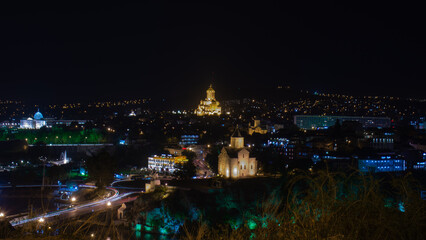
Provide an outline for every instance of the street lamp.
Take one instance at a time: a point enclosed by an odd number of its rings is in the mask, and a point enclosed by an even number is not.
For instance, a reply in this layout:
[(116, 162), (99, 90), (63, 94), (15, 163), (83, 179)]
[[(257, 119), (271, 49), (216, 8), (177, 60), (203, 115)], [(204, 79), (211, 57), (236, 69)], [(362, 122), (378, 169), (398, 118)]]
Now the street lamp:
[(0, 218), (3, 218), (5, 215), (3, 212), (0, 212)]
[(41, 218), (40, 217), (38, 221), (41, 223), (42, 223), (46, 220), (42, 217)]
[(107, 206), (111, 206), (111, 202), (109, 200), (107, 203)]
[(73, 202), (77, 201), (76, 200), (76, 197), (72, 197), (71, 200)]

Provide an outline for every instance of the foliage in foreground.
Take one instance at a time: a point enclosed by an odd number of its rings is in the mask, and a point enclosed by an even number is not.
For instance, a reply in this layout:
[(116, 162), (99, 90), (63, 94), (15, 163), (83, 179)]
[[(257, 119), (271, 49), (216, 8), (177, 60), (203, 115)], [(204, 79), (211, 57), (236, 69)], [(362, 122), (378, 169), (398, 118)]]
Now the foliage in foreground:
[(247, 214), (244, 218), (245, 225), (236, 229), (228, 225), (210, 226), (204, 221), (188, 222), (182, 227), (181, 238), (190, 240), (199, 239), (336, 239), (426, 239), (426, 202), (420, 199), (418, 188), (408, 175), (403, 178), (392, 179), (389, 184), (373, 178), (354, 175), (349, 176), (321, 172), (314, 176), (299, 175), (292, 179), (286, 187), (287, 197), (283, 199), (277, 192), (264, 201), (259, 208), (256, 215)]
[[(194, 240), (199, 239), (226, 239), (237, 240), (242, 239), (316, 239), (332, 240), (355, 239), (426, 239), (426, 201), (421, 200), (419, 194), (419, 187), (409, 174), (403, 177), (384, 180), (368, 176), (336, 174), (325, 172), (319, 172), (313, 175), (302, 173), (294, 176), (257, 204), (257, 208), (253, 211), (247, 209), (240, 215), (233, 216), (241, 219), (241, 224), (233, 225), (228, 222), (215, 222), (210, 219), (215, 217), (204, 213), (200, 209), (198, 218), (191, 218), (185, 213), (187, 219), (179, 229), (177, 235), (169, 235), (170, 238)], [(108, 211), (99, 215), (93, 215), (83, 220), (56, 226), (55, 229), (60, 229), (52, 239), (103, 239), (110, 235), (114, 239), (126, 239), (135, 234), (130, 226), (117, 226), (113, 224), (113, 213)], [(166, 205), (163, 209), (168, 217), (176, 219), (176, 214), (173, 214), (172, 206), (166, 203), (174, 198), (162, 200), (166, 195), (164, 191), (143, 196), (142, 200), (152, 199), (153, 205), (145, 201), (136, 201), (143, 205), (138, 209), (145, 209), (142, 215), (145, 219), (149, 209), (162, 205)], [(35, 233), (35, 229), (24, 229), (13, 235), (21, 239), (48, 239), (46, 234)], [(128, 217), (132, 222), (142, 216), (136, 212), (133, 217)], [(188, 210), (195, 206), (190, 198)], [(182, 213), (182, 207), (178, 204), (174, 207)], [(88, 236), (92, 233), (96, 234), (94, 238)], [(223, 216), (224, 211), (216, 213)], [(183, 195), (177, 195), (181, 200)]]

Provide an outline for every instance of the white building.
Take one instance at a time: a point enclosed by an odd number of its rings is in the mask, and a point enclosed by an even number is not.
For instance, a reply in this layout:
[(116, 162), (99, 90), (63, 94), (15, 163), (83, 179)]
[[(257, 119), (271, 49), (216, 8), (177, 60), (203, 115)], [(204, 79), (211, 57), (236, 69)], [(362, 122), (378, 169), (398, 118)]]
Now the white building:
[(255, 176), (257, 172), (257, 162), (256, 158), (250, 156), (250, 152), (248, 148), (244, 147), (244, 139), (241, 135), (239, 130), (237, 126), (237, 128), (231, 137), (231, 143), (229, 147), (223, 147), (219, 155), (218, 160), (218, 168), (219, 174), (225, 177), (238, 178), (242, 177)]
[(163, 154), (160, 156), (154, 155), (148, 158), (148, 168), (160, 172), (168, 172), (173, 173), (176, 169), (176, 164), (182, 164), (188, 161), (188, 159), (184, 156), (174, 156), (170, 154)]
[(20, 128), (23, 129), (39, 129), (42, 127), (46, 126), (46, 122), (44, 119), (42, 114), (38, 111), (34, 114), (34, 118), (30, 118), (24, 119), (20, 121)]
[(57, 120), (53, 118), (44, 118), (41, 112), (37, 111), (32, 119), (31, 117), (26, 119), (20, 120), (19, 128), (24, 129), (39, 129), (43, 127), (51, 128), (55, 125), (62, 125), (69, 126), (73, 123), (76, 123), (80, 125), (84, 125), (88, 120), (62, 120), (64, 119)]

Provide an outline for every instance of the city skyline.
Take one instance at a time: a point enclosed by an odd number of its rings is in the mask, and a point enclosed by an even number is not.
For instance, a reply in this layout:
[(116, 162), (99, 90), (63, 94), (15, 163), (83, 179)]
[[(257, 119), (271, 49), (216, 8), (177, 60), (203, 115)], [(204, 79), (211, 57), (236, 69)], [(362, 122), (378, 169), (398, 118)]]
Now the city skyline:
[(284, 1), (256, 2), (179, 2), (166, 0), (108, 4), (63, 2), (0, 3), (0, 213), (0, 239), (229, 239), (375, 239), (426, 239), (426, 97), (423, 86), (426, 60), (425, 4), (400, 2), (288, 2)]

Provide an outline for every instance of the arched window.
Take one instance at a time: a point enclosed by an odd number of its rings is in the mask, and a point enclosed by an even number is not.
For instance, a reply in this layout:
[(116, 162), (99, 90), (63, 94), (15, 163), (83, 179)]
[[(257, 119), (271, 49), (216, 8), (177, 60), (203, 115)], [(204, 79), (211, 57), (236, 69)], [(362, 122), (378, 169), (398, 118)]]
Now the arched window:
[(253, 169), (253, 165), (251, 165), (251, 169)]
[(246, 165), (244, 165), (244, 169), (246, 169)]
[(240, 169), (242, 169), (242, 165), (241, 164)]

